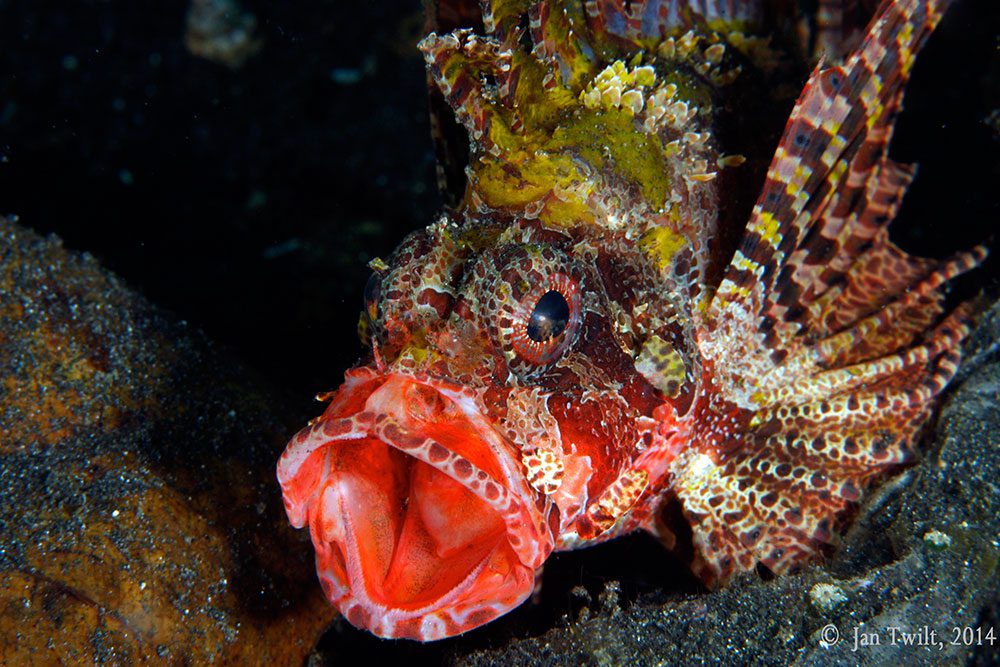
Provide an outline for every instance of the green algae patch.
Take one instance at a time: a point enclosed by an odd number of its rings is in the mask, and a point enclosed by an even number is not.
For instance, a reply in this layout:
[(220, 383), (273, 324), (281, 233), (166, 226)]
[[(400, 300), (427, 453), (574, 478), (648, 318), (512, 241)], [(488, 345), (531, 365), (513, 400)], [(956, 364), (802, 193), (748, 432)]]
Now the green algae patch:
[(495, 123), (491, 129), (491, 138), (499, 146), (515, 146), (520, 139), (524, 147), (503, 152), (499, 157), (485, 156), (476, 164), (474, 180), (470, 183), (476, 194), (492, 207), (501, 208), (525, 207), (553, 193), (558, 201), (547, 202), (548, 222), (557, 226), (593, 219), (585, 202), (597, 184), (590, 173), (609, 173), (636, 186), (651, 207), (660, 209), (665, 203), (670, 183), (666, 156), (659, 138), (642, 131), (631, 116), (624, 111), (578, 110), (555, 130), (551, 137), (532, 150), (530, 138), (514, 135), (501, 123)]
[(616, 173), (637, 186), (648, 203), (654, 208), (663, 207), (669, 187), (668, 169), (661, 142), (656, 136), (647, 134), (640, 129), (631, 115), (623, 111), (581, 110), (557, 129), (552, 139), (551, 147), (574, 151), (596, 170), (608, 170)]

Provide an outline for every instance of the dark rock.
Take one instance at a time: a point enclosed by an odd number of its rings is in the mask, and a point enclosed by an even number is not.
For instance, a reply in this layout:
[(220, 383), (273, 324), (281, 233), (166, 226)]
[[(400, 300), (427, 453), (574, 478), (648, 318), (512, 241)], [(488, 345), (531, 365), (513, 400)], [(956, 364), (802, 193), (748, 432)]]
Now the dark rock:
[(0, 605), (0, 655), (13, 663), (86, 662), (128, 663), (159, 658), (190, 665), (220, 660), (287, 663), (302, 660), (333, 615), (316, 583), (308, 551), (287, 524), (272, 470), (288, 431), (275, 416), (275, 402), (247, 375), (182, 322), (174, 322), (124, 286), (89, 257), (69, 254), (56, 239), (46, 239), (0, 218), (0, 489)]

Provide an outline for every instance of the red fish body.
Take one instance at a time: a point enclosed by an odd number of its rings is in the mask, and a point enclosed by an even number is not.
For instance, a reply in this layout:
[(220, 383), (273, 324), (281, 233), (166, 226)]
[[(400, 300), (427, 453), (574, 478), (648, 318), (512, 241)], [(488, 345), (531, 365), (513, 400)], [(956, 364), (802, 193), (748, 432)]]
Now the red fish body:
[[(292, 439), (277, 466), (292, 525), (310, 528), (322, 588), (349, 621), (380, 636), (432, 640), (474, 629), (524, 602), (550, 552), (594, 544), (637, 529), (649, 530), (671, 548), (687, 540), (694, 571), (710, 586), (757, 567), (783, 574), (820, 556), (868, 488), (905, 464), (939, 394), (955, 371), (970, 308), (943, 312), (944, 283), (983, 260), (980, 247), (945, 261), (913, 258), (889, 242), (887, 230), (914, 171), (887, 158), (887, 146), (910, 67), (947, 3), (942, 0), (885, 2), (856, 49), (839, 65), (816, 68), (795, 105), (741, 238), (726, 249), (727, 174), (738, 171), (753, 138), (717, 131), (721, 108), (740, 104), (727, 92), (751, 71), (774, 68), (774, 56), (764, 41), (750, 36), (761, 18), (756, 2), (593, 1), (484, 3), (481, 29), (430, 35), (421, 43), (434, 84), (470, 137), (464, 198), (428, 228), (411, 234), (386, 262), (374, 261), (362, 324), (371, 353), (350, 371), (322, 416)], [(462, 3), (438, 3), (437, 28), (465, 26)], [(828, 20), (818, 43), (836, 43)]]

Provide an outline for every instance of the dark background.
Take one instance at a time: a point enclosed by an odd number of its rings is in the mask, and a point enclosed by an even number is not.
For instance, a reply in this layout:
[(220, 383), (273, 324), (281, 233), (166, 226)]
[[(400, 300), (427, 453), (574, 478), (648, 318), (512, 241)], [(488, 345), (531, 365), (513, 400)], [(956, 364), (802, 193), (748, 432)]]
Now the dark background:
[(25, 225), (61, 236), (69, 247), (90, 252), (150, 298), (232, 348), (276, 386), (309, 400), (315, 392), (334, 388), (361, 351), (355, 331), (368, 259), (389, 252), (408, 230), (428, 224), (438, 208), (422, 61), (415, 48), (424, 24), (419, 2), (350, 3), (336, 2), (243, 3), (256, 17), (262, 49), (237, 70), (193, 56), (183, 45), (188, 1), (50, 2), (25, 1), (0, 3), (0, 212), (18, 214)]
[[(312, 394), (334, 388), (361, 351), (355, 331), (369, 258), (387, 255), (407, 231), (429, 224), (440, 208), (426, 105), (423, 62), (415, 48), (424, 28), (417, 0), (372, 2), (243, 2), (242, 8), (256, 17), (261, 50), (236, 69), (193, 56), (184, 46), (186, 0), (52, 2), (0, 0), (0, 214), (15, 214), (28, 227), (57, 234), (73, 249), (90, 252), (149, 298), (228, 347), (289, 402), (290, 429), (317, 411)], [(941, 256), (987, 238), (998, 227), (1000, 176), (1000, 4), (992, 0), (960, 0), (919, 58), (892, 149), (894, 159), (921, 164), (919, 175), (892, 230), (906, 249)], [(633, 538), (598, 550), (555, 557), (548, 569), (542, 607), (522, 610), (504, 622), (510, 631), (545, 629), (580, 603), (568, 590), (581, 582), (596, 596), (606, 579), (622, 579), (625, 598), (668, 588), (690, 589), (694, 584), (649, 539)], [(340, 625), (341, 641), (326, 648), (330, 656), (340, 655), (344, 641), (362, 650), (439, 652), (450, 649), (379, 643)], [(996, 261), (970, 283), (996, 291)], [(480, 631), (458, 641), (475, 644), (491, 641)]]

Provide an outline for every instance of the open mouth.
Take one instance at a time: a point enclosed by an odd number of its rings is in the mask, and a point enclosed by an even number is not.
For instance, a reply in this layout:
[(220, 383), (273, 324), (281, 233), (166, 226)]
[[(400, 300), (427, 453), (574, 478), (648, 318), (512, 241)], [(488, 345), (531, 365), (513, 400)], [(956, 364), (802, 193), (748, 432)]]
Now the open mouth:
[(277, 465), (288, 517), (295, 527), (309, 525), (320, 578), (328, 598), (352, 624), (384, 637), (408, 638), (426, 641), (462, 633), (489, 621), (523, 602), (533, 590), (534, 574), (551, 550), (551, 542), (508, 445), (488, 426), (470, 400), (448, 388), (424, 383), (402, 375), (381, 376), (368, 369), (352, 370), (322, 417), (292, 439)]

